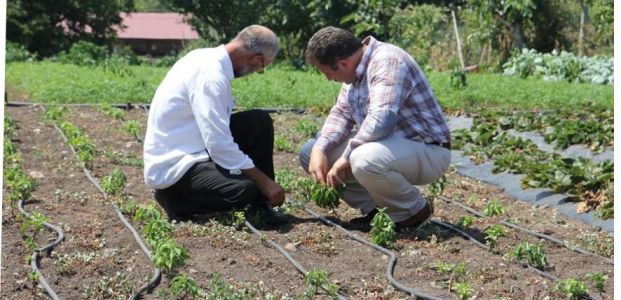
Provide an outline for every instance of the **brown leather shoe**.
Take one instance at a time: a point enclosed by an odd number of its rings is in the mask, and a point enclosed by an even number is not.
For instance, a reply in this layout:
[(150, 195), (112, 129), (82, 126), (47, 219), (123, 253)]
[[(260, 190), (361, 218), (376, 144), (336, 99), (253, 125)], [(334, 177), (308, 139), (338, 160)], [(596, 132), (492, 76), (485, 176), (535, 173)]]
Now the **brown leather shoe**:
[(395, 229), (400, 230), (406, 228), (410, 228), (414, 230), (418, 229), (430, 221), (433, 212), (431, 206), (428, 201), (427, 201), (424, 207), (418, 212), (412, 216), (405, 220), (395, 223)]

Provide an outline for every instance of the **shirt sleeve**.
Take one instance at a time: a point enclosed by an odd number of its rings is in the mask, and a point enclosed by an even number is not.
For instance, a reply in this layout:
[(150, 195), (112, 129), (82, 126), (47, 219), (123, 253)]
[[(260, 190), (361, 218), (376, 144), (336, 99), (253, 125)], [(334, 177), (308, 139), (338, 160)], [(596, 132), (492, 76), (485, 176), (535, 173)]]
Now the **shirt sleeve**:
[(321, 130), (313, 149), (318, 149), (325, 153), (325, 152), (334, 148), (342, 142), (348, 136), (355, 123), (352, 117), (351, 109), (347, 100), (348, 90), (347, 86), (343, 84), (339, 93), (336, 103), (332, 108)]
[(362, 123), (357, 133), (349, 142), (342, 156), (348, 161), (353, 150), (362, 144), (383, 139), (392, 133), (397, 123), (399, 109), (404, 98), (404, 83), (405, 71), (401, 62), (395, 58), (387, 58), (385, 59), (378, 59), (380, 63), (373, 63), (369, 65), (367, 72), (367, 83), (369, 86), (369, 104), (367, 114)]
[(206, 150), (213, 161), (225, 169), (232, 170), (248, 169), (254, 167), (253, 161), (245, 154), (240, 150), (238, 145), (234, 142), (230, 128), (230, 118), (233, 102), (230, 93), (230, 86), (226, 81), (208, 81), (202, 85), (197, 87), (190, 97), (191, 107), (205, 145)]

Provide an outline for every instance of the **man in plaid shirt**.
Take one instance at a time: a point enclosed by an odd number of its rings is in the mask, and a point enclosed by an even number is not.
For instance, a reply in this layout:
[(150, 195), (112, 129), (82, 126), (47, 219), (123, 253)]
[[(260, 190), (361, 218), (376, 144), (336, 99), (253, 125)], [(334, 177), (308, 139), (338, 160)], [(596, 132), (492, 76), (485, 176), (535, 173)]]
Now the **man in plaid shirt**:
[(309, 41), (307, 49), (307, 59), (329, 79), (343, 83), (336, 103), (332, 108), (317, 138), (309, 140), (301, 149), (300, 162), (315, 181), (334, 187), (344, 183), (346, 187), (343, 198), (350, 206), (360, 209), (365, 216), (351, 220), (352, 224), (369, 223), (377, 212), (377, 208), (386, 208), (386, 212), (396, 224), (398, 228), (419, 228), (431, 218), (433, 208), (414, 185), (428, 184), (440, 177), (447, 171), (451, 160), (450, 145), (451, 137), (441, 109), (426, 78), (413, 58), (405, 51), (393, 45), (368, 37), (361, 41), (348, 31), (333, 27), (326, 27), (315, 33)]

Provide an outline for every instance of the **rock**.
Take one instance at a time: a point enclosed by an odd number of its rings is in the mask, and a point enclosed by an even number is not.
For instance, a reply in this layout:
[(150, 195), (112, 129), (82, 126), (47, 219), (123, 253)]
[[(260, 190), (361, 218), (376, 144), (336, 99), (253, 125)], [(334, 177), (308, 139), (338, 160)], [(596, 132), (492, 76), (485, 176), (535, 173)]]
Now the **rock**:
[(31, 171), (30, 173), (29, 171), (29, 176), (30, 176), (34, 179), (41, 179), (45, 177), (45, 176), (42, 172), (38, 171)]
[(295, 252), (297, 249), (296, 245), (293, 243), (287, 243), (284, 248), (288, 251), (290, 251)]

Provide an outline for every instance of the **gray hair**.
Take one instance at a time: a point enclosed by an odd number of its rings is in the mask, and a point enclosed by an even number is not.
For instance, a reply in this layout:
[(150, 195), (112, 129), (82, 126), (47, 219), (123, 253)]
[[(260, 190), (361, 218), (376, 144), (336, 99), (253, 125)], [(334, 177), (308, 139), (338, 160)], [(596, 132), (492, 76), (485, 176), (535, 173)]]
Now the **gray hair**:
[(242, 30), (234, 39), (242, 43), (244, 50), (250, 52), (264, 55), (268, 57), (275, 57), (279, 49), (279, 39), (271, 30), (266, 27), (259, 25), (250, 25)]

